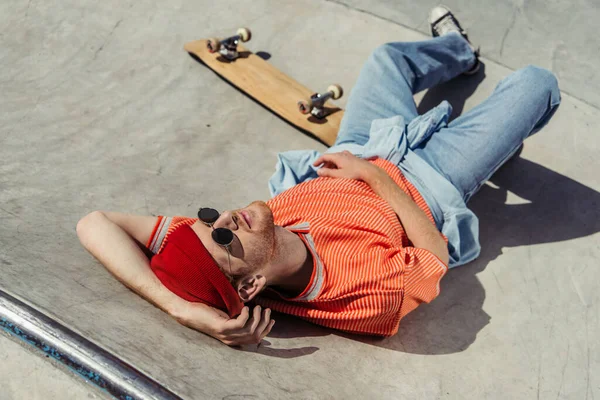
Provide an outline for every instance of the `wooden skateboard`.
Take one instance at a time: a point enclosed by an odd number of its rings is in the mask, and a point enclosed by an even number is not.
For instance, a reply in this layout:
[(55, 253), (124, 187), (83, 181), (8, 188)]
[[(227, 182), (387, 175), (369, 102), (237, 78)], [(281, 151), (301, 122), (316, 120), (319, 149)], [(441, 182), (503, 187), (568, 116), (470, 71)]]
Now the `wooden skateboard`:
[(262, 58), (241, 46), (238, 42), (247, 42), (251, 37), (251, 32), (246, 28), (240, 28), (234, 36), (223, 39), (198, 40), (186, 43), (184, 49), (227, 81), (294, 126), (314, 136), (330, 147), (334, 144), (344, 112), (338, 107), (331, 103), (330, 99), (338, 99), (344, 94), (340, 85), (332, 85), (323, 93), (315, 93), (280, 71)]

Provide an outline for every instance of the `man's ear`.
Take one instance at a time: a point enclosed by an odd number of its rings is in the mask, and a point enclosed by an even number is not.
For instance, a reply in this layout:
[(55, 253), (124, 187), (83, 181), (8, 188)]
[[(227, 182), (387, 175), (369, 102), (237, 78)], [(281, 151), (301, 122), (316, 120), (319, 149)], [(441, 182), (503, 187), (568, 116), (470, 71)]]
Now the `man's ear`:
[(241, 300), (245, 303), (251, 300), (265, 288), (267, 283), (266, 278), (262, 275), (258, 274), (254, 274), (244, 278), (238, 283), (237, 288), (238, 294)]

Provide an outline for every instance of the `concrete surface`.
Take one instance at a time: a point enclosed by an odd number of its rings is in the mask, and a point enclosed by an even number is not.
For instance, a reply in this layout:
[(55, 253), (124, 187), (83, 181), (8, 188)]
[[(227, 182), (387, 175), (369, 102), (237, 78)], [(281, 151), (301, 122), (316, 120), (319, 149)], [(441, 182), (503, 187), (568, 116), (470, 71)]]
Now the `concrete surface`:
[(0, 382), (1, 392), (0, 399), (5, 400), (35, 400), (58, 399), (70, 400), (111, 398), (59, 366), (58, 363), (40, 356), (36, 353), (31, 352), (29, 347), (25, 347), (7, 338), (4, 334), (0, 334)]
[[(186, 398), (405, 399), (587, 399), (600, 398), (598, 273), (600, 217), (599, 140), (595, 124), (599, 114), (592, 97), (563, 94), (563, 103), (549, 126), (527, 141), (521, 157), (507, 164), (470, 204), (481, 219), (482, 255), (477, 261), (452, 271), (443, 279), (441, 297), (403, 319), (399, 334), (384, 341), (343, 334), (280, 315), (266, 343), (260, 348), (233, 349), (180, 325), (121, 285), (81, 248), (74, 231), (78, 218), (95, 209), (152, 215), (193, 215), (199, 206), (209, 205), (221, 209), (243, 206), (255, 199), (268, 199), (267, 183), (279, 151), (310, 148), (324, 150), (324, 146), (302, 134), (233, 89), (182, 51), (187, 40), (230, 34), (240, 25), (253, 28), (252, 50), (269, 52), (273, 64), (316, 90), (337, 81), (350, 90), (364, 60), (377, 45), (394, 40), (421, 40), (423, 33), (342, 5), (324, 1), (170, 1), (67, 1), (56, 3), (8, 0), (0, 4), (0, 286), (28, 299)], [(485, 58), (485, 71), (469, 80), (461, 78), (416, 97), (422, 111), (448, 97), (458, 112), (465, 112), (489, 95), (498, 81), (512, 70)], [(531, 61), (514, 54), (515, 68)], [(379, 7), (383, 3), (366, 3), (360, 8)], [(543, 16), (547, 9), (538, 5), (536, 12)], [(574, 53), (583, 64), (588, 56)], [(559, 75), (561, 85), (571, 77)], [(566, 8), (569, 2), (553, 2)]]

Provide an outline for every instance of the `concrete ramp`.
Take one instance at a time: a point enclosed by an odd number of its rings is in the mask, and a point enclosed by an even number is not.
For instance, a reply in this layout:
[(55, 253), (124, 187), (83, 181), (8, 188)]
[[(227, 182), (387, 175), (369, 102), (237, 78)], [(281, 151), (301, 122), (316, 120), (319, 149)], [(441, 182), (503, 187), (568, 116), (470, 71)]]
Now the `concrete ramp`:
[[(183, 398), (270, 399), (483, 399), (571, 399), (600, 398), (599, 295), (600, 168), (597, 97), (564, 93), (561, 106), (549, 125), (526, 142), (522, 155), (502, 168), (469, 204), (480, 218), (482, 253), (477, 261), (449, 272), (443, 280), (439, 298), (403, 319), (398, 335), (384, 340), (348, 335), (283, 316), (275, 316), (277, 323), (262, 347), (231, 348), (183, 326), (121, 285), (81, 247), (74, 230), (78, 219), (96, 209), (147, 215), (193, 215), (201, 205), (227, 209), (269, 198), (267, 183), (279, 152), (292, 149), (326, 149), (234, 89), (182, 51), (185, 41), (233, 33), (240, 25), (252, 28), (253, 38), (246, 47), (270, 54), (270, 63), (315, 90), (337, 81), (349, 92), (371, 50), (384, 42), (423, 40), (426, 36), (368, 8), (327, 1), (110, 1), (102, 2), (66, 0), (58, 3), (8, 0), (0, 3), (0, 286), (54, 317)], [(458, 79), (415, 97), (421, 112), (448, 98), (457, 113), (464, 113), (487, 97), (501, 78), (513, 71), (496, 55), (489, 60), (483, 47), (485, 69), (476, 77)], [(18, 381), (6, 398), (50, 398), (32, 388), (37, 377), (26, 369), (6, 367), (31, 358), (0, 337), (1, 386)], [(512, 51), (510, 66), (517, 69), (518, 54)], [(484, 16), (494, 22), (492, 8)], [(590, 76), (590, 85), (597, 85), (597, 77)]]

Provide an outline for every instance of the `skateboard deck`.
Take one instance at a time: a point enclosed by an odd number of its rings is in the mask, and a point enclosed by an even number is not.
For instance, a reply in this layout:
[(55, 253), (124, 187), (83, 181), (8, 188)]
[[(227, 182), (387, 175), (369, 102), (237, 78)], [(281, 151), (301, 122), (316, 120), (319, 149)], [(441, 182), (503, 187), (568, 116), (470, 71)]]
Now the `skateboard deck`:
[(218, 52), (211, 53), (208, 49), (206, 40), (197, 40), (185, 44), (184, 49), (234, 86), (294, 126), (314, 136), (330, 147), (334, 144), (344, 112), (328, 100), (323, 104), (327, 114), (324, 118), (318, 118), (311, 114), (302, 114), (298, 109), (298, 102), (303, 99), (310, 98), (314, 92), (280, 71), (265, 60), (239, 44), (237, 45), (238, 57), (233, 60), (229, 60)]

